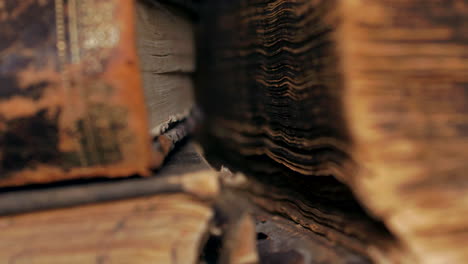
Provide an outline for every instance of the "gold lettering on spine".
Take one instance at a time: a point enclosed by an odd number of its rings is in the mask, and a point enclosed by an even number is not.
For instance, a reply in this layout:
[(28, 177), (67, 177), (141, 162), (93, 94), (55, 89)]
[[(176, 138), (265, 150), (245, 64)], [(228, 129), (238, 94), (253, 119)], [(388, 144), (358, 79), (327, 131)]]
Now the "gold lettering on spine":
[[(81, 59), (81, 63), (87, 67), (83, 70), (88, 74), (99, 74), (106, 70), (106, 62), (112, 55), (115, 51), (114, 48), (119, 44), (120, 36), (120, 28), (115, 20), (115, 9), (119, 1), (113, 0), (73, 0), (78, 1), (79, 25), (79, 34)], [(89, 143), (93, 148), (93, 153), (100, 156), (93, 157), (95, 162), (104, 163), (109, 158), (109, 154), (102, 154), (103, 149), (107, 149), (111, 146), (116, 146), (115, 152), (118, 152), (118, 139), (110, 125), (113, 121), (112, 112), (111, 108), (105, 103), (112, 92), (112, 87), (101, 81), (96, 81), (88, 88), (87, 92), (94, 98), (89, 104), (88, 118), (86, 121), (87, 127), (99, 135), (92, 134)], [(101, 152), (97, 151), (98, 148)]]
[[(81, 18), (82, 12), (81, 3), (76, 0), (68, 0), (69, 27), (71, 48), (71, 56), (73, 64), (80, 64), (80, 71), (75, 78), (75, 87), (79, 91), (80, 101), (85, 109), (85, 115), (83, 118), (83, 128), (84, 136), (88, 144), (80, 146), (86, 150), (87, 165), (100, 163), (98, 161), (96, 142), (91, 123), (90, 116), (88, 112), (89, 107), (88, 100), (90, 94), (88, 90), (93, 88), (91, 87), (86, 87), (81, 78), (86, 66), (82, 61), (81, 56), (81, 40), (80, 36), (83, 30), (81, 25), (82, 23)], [(84, 17), (84, 21), (88, 18)]]
[[(70, 105), (73, 101), (71, 93), (71, 86), (70, 75), (68, 67), (69, 64), (68, 59), (68, 52), (67, 37), (65, 14), (65, 7), (64, 0), (55, 0), (55, 12), (56, 32), (56, 36), (57, 40), (56, 45), (58, 57), (59, 71), (61, 75), (61, 83), (64, 90), (65, 100), (64, 107), (66, 112)], [(75, 144), (78, 150), (79, 159), (81, 166), (86, 166), (88, 163), (81, 144), (78, 139), (74, 138)], [(74, 124), (71, 128), (73, 134), (76, 134), (77, 129)]]
[(65, 71), (65, 66), (67, 63), (67, 46), (65, 32), (65, 26), (64, 7), (63, 0), (55, 0), (55, 9), (56, 29), (57, 41), (56, 45), (58, 52), (59, 68), (59, 72), (61, 73), (62, 83), (63, 87), (64, 85), (66, 95), (69, 95), (69, 80), (68, 75)]
[(118, 0), (55, 0), (57, 43), (59, 66), (66, 98), (64, 108), (67, 131), (71, 141), (78, 153), (80, 166), (85, 167), (104, 164), (118, 160), (120, 156), (119, 143), (119, 137), (111, 126), (123, 115), (115, 115), (119, 110), (108, 105), (108, 97), (112, 96), (113, 88), (98, 76), (106, 70), (107, 61), (115, 51), (114, 48), (120, 43), (120, 27), (115, 21), (115, 13)]
[(71, 62), (75, 64), (80, 62), (80, 49), (79, 45), (78, 28), (78, 21), (77, 4), (75, 0), (69, 0), (68, 3), (69, 23), (70, 40), (71, 46)]

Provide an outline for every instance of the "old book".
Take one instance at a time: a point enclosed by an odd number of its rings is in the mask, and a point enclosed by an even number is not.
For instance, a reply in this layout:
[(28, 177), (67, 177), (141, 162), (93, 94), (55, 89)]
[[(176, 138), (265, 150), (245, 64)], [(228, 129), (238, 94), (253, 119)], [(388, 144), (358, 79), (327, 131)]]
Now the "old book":
[[(260, 0), (216, 1), (209, 1), (201, 16), (204, 43), (200, 49), (201, 62), (199, 91), (208, 120), (210, 139), (217, 138), (216, 146), (224, 148), (216, 153), (238, 157), (237, 152), (253, 160), (271, 160), (277, 165), (254, 168), (265, 170), (286, 169), (281, 177), (290, 177), (287, 181), (301, 181), (303, 186), (320, 184), (324, 177), (333, 176), (350, 186), (355, 196), (372, 216), (382, 221), (408, 256), (415, 257), (408, 263), (467, 263), (468, 223), (464, 217), (468, 211), (467, 138), (468, 39), (468, 0), (443, 1), (331, 0)], [(376, 253), (372, 243), (365, 251)], [(279, 180), (271, 176), (270, 183)]]
[(207, 202), (194, 199), (188, 194), (162, 194), (143, 198), (139, 198), (100, 204), (95, 204), (71, 208), (5, 217), (0, 218), (3, 238), (0, 243), (0, 259), (1, 263), (16, 262), (54, 264), (113, 263), (133, 263), (137, 264), (156, 263), (187, 263), (196, 264), (199, 257), (200, 248), (206, 238), (207, 231), (213, 212)]
[(111, 177), (128, 176), (134, 174), (149, 175), (150, 168), (159, 167), (172, 142), (166, 142), (162, 151), (156, 153), (151, 150), (151, 137), (160, 136), (175, 122), (181, 121), (190, 113), (193, 103), (190, 74), (194, 70), (192, 27), (188, 17), (181, 11), (161, 5), (155, 1), (79, 0), (31, 0), (21, 1), (7, 0), (0, 2), (0, 117), (0, 186), (21, 185), (31, 183), (39, 183), (76, 178), (102, 176)]
[(149, 111), (151, 133), (156, 136), (166, 131), (171, 123), (180, 121), (187, 117), (194, 106), (193, 87), (191, 76), (195, 69), (194, 38), (194, 29), (188, 15), (173, 7), (163, 5), (155, 1), (137, 1), (136, 29), (137, 33), (137, 49), (140, 62), (140, 67), (147, 107)]
[(193, 144), (186, 144), (178, 151), (158, 173), (158, 177), (138, 178), (87, 183), (8, 192), (0, 193), (0, 223), (3, 238), (0, 243), (0, 263), (17, 262), (56, 263), (197, 263), (204, 245), (208, 237), (210, 223), (214, 217), (213, 202), (220, 193), (216, 173), (198, 153)]
[[(2, 230), (2, 238), (0, 242), (0, 263), (17, 262), (50, 264), (117, 263), (180, 263), (195, 264), (199, 262), (210, 233), (210, 228), (215, 217), (214, 203), (220, 194), (220, 188), (217, 174), (199, 154), (193, 144), (184, 144), (181, 149), (168, 159), (167, 164), (158, 173), (158, 177), (124, 179), (47, 187), (0, 193), (0, 226)], [(253, 232), (250, 237), (256, 237)]]
[(167, 161), (164, 166), (157, 171), (157, 175), (150, 177), (130, 177), (122, 179), (107, 179), (103, 178), (68, 182), (61, 182), (57, 184), (51, 184), (13, 187), (0, 189), (0, 216), (33, 212), (60, 208), (73, 207), (93, 203), (102, 203), (134, 198), (173, 193), (183, 193), (192, 195), (201, 199), (209, 198), (216, 195), (219, 191), (217, 182), (216, 173), (199, 153), (193, 143), (189, 142), (186, 144), (182, 144), (179, 148)]

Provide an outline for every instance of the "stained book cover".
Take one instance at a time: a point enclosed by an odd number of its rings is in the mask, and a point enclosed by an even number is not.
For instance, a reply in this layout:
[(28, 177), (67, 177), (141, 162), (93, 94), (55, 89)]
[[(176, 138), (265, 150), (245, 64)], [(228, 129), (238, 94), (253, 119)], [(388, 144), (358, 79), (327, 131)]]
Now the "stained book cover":
[(147, 175), (153, 159), (150, 147), (150, 138), (135, 48), (134, 1), (108, 0), (0, 0), (0, 187), (85, 177), (104, 176), (109, 177), (126, 176), (134, 174)]

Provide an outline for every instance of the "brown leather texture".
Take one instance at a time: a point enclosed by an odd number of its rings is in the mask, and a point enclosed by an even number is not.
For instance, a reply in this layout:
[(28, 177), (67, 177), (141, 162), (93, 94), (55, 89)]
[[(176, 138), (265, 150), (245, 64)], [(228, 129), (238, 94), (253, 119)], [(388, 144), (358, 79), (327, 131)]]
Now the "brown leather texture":
[(148, 175), (153, 160), (147, 118), (141, 86), (135, 44), (134, 1), (106, 0), (0, 0), (0, 186), (12, 186), (86, 177), (117, 177), (135, 174)]

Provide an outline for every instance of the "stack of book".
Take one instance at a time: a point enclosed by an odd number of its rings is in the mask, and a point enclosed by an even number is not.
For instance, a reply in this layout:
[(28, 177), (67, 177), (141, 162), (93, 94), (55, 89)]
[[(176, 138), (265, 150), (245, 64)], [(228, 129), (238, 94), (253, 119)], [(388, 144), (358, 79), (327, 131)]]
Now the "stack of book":
[(0, 263), (21, 261), (39, 263), (195, 263), (198, 259), (214, 216), (213, 203), (219, 192), (217, 175), (189, 142), (180, 146), (168, 162), (164, 161), (176, 145), (194, 131), (200, 119), (194, 100), (192, 77), (195, 67), (194, 21), (196, 6), (181, 2), (102, 0), (1, 0), (0, 6), (0, 222), (2, 237), (0, 244)]
[[(468, 212), (468, 135), (468, 0), (85, 0), (0, 0), (0, 255), (0, 263), (207, 263), (235, 264), (276, 263), (468, 263), (468, 223), (464, 217)], [(190, 137), (197, 129), (209, 164), (203, 157), (201, 149)]]

